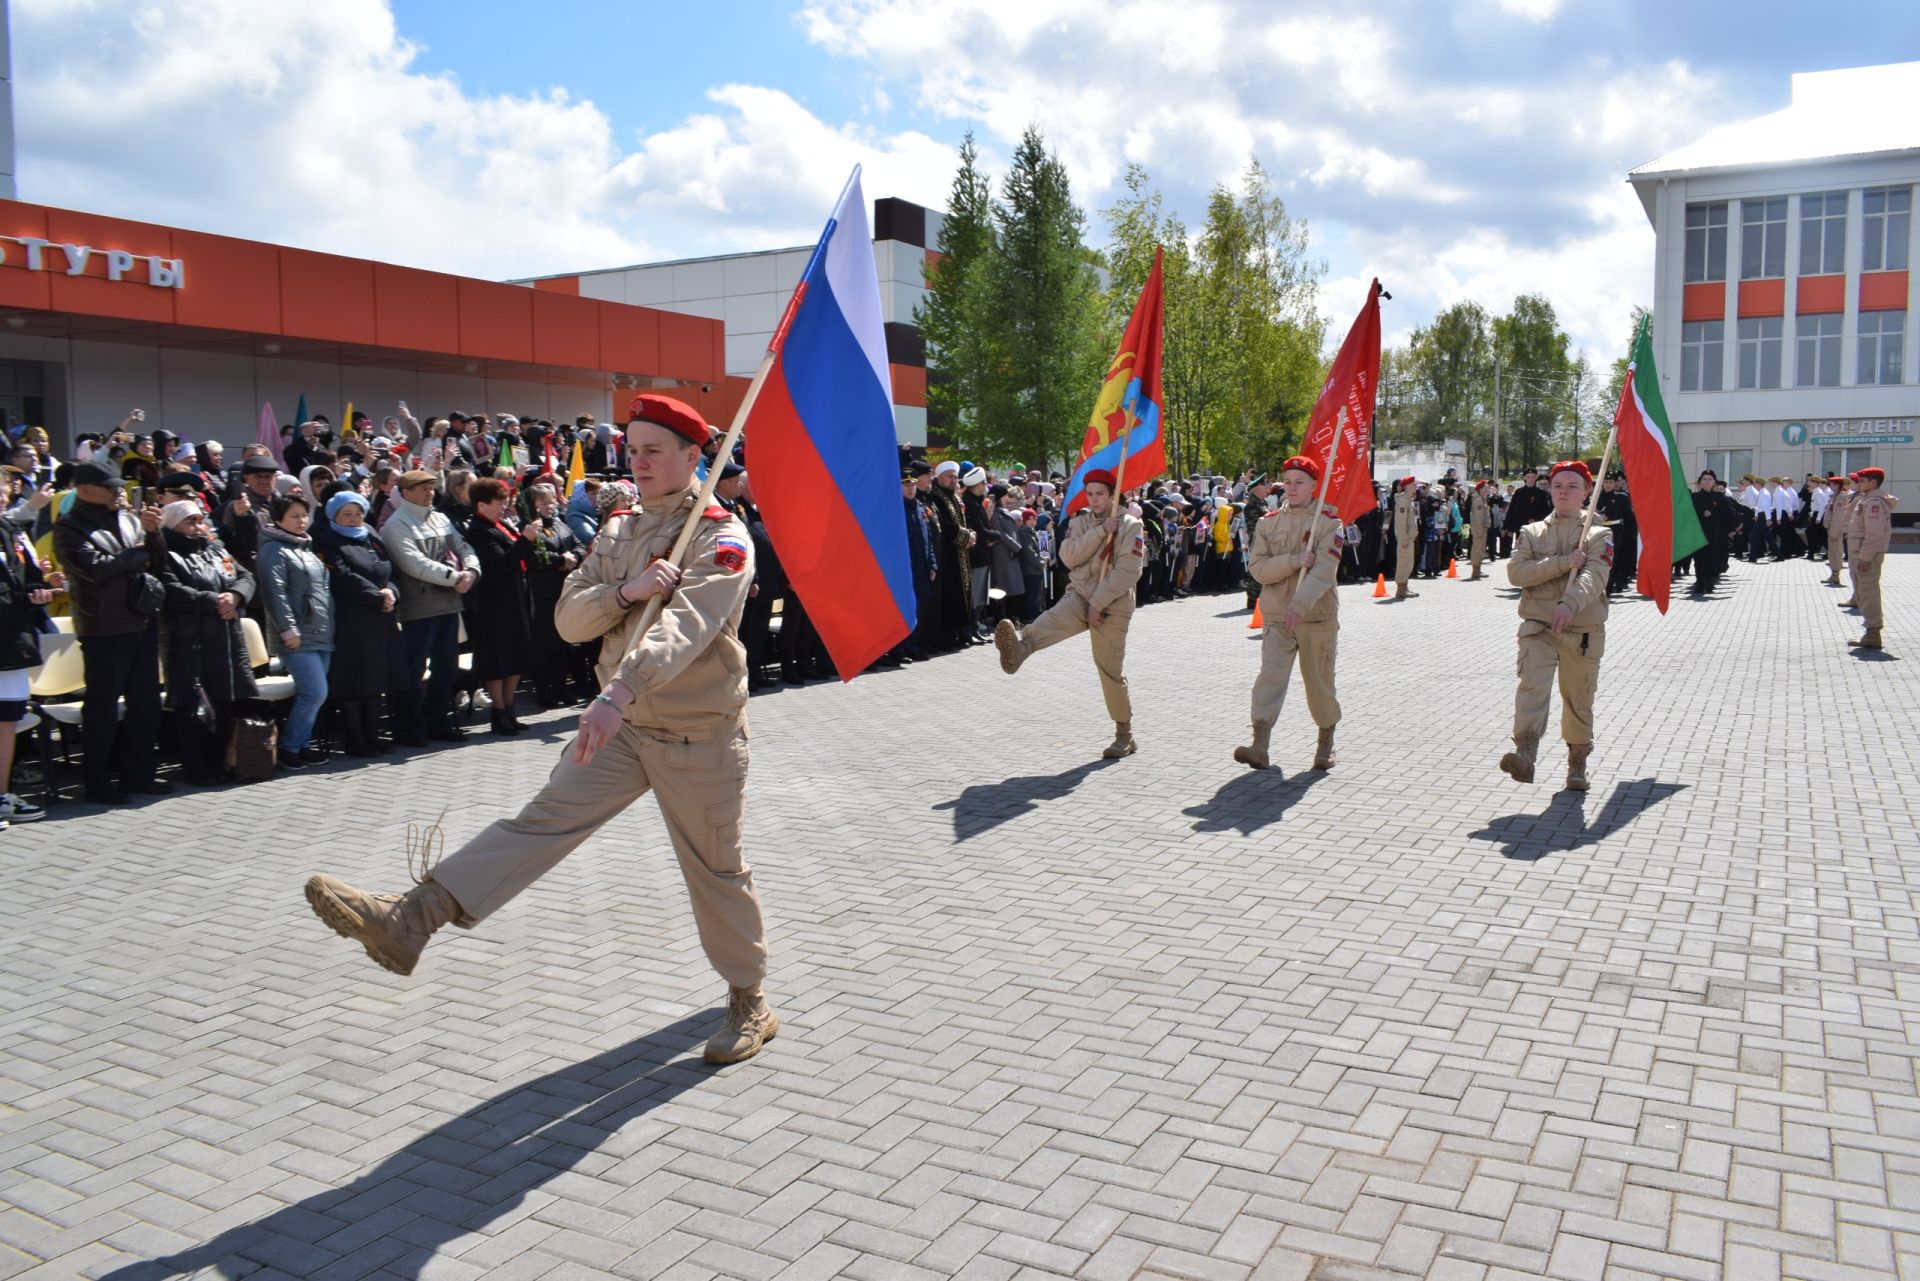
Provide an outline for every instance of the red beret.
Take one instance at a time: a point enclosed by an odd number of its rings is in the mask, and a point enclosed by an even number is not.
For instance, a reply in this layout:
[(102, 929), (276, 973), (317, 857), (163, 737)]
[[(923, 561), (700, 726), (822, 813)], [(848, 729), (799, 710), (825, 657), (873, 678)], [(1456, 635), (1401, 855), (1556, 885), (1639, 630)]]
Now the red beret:
[(1296, 455), (1286, 459), (1281, 465), (1281, 472), (1296, 470), (1306, 473), (1315, 480), (1319, 480), (1321, 476), (1321, 468), (1313, 459), (1300, 455)]
[(1412, 474), (1404, 477), (1397, 483), (1402, 486), (1409, 486), (1418, 483), (1418, 478)]
[(1846, 478), (1836, 474), (1827, 477), (1828, 484), (1841, 484), (1846, 483)]
[(1857, 471), (1847, 473), (1849, 481), (1857, 481), (1860, 477), (1860, 473)]
[(701, 415), (690, 406), (675, 398), (647, 393), (634, 396), (629, 408), (629, 421), (642, 421), (666, 428), (694, 445), (704, 447), (709, 439), (708, 428)]
[(1482, 480), (1476, 481), (1474, 487), (1476, 490), (1485, 488), (1489, 482), (1483, 478)]
[(1083, 486), (1089, 484), (1101, 484), (1111, 493), (1116, 489), (1116, 478), (1111, 470), (1100, 468), (1087, 472), (1083, 478)]
[(1565, 460), (1553, 464), (1549, 472), (1549, 482), (1563, 472), (1577, 472), (1590, 486), (1593, 482), (1593, 477), (1590, 469), (1584, 461), (1578, 460)]
[(1885, 481), (1885, 470), (1877, 466), (1862, 468), (1857, 474), (1859, 479), (1870, 479), (1880, 483)]

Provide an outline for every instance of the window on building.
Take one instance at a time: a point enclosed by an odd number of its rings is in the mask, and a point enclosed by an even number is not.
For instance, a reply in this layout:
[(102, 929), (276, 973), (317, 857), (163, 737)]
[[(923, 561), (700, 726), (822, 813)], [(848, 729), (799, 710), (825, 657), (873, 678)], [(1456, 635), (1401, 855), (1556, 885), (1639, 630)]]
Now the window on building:
[(1868, 189), (1863, 194), (1863, 250), (1862, 269), (1866, 271), (1895, 271), (1908, 269), (1910, 232), (1912, 212), (1912, 187)]
[(1797, 319), (1797, 335), (1798, 343), (1796, 384), (1800, 386), (1839, 386), (1842, 316), (1835, 315), (1802, 316)]
[(1703, 451), (1702, 470), (1712, 470), (1718, 479), (1724, 482), (1737, 483), (1740, 477), (1753, 472), (1753, 449), (1710, 449)]
[(1681, 390), (1686, 391), (1718, 391), (1722, 389), (1722, 376), (1724, 333), (1724, 321), (1686, 322), (1682, 327), (1682, 369)]
[(1872, 465), (1872, 449), (1867, 447), (1851, 447), (1847, 448), (1823, 448), (1820, 452), (1822, 474), (1829, 476), (1837, 475), (1844, 476)]
[(1685, 283), (1694, 283), (1726, 280), (1728, 209), (1726, 201), (1708, 204), (1691, 204), (1686, 207), (1685, 256)]
[(1740, 319), (1738, 323), (1738, 387), (1746, 389), (1775, 389), (1781, 386), (1783, 335), (1783, 320), (1778, 317)]
[(1903, 382), (1904, 312), (1861, 313), (1858, 323), (1858, 350), (1857, 383), (1864, 385), (1876, 384), (1891, 385)]
[(1844, 270), (1845, 230), (1848, 195), (1843, 191), (1809, 194), (1800, 196), (1801, 227), (1799, 275), (1841, 274)]
[(1783, 197), (1741, 201), (1742, 223), (1742, 279), (1776, 278), (1784, 277), (1787, 210), (1787, 199)]

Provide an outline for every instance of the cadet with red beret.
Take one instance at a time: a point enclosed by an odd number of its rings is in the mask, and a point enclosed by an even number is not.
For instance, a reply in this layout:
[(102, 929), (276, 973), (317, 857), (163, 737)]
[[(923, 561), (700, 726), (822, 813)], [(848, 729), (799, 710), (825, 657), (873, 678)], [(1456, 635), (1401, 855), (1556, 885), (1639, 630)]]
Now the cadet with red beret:
[(1468, 581), (1478, 580), (1485, 577), (1481, 567), (1487, 556), (1487, 545), (1492, 509), (1488, 494), (1489, 480), (1483, 479), (1475, 483), (1470, 501), (1469, 516), (1471, 570)]
[(1031, 654), (1087, 630), (1093, 655), (1108, 712), (1115, 724), (1115, 737), (1101, 755), (1110, 759), (1128, 756), (1137, 750), (1131, 731), (1131, 705), (1124, 669), (1126, 634), (1134, 607), (1133, 590), (1144, 568), (1145, 534), (1143, 522), (1116, 507), (1114, 473), (1096, 468), (1083, 478), (1088, 503), (1069, 521), (1059, 553), (1070, 573), (1067, 588), (1057, 603), (1022, 631), (1010, 619), (999, 622), (993, 635), (1004, 671), (1013, 675)]
[(1581, 461), (1562, 461), (1551, 467), (1547, 489), (1553, 507), (1547, 518), (1521, 527), (1507, 568), (1510, 582), (1521, 589), (1518, 676), (1513, 733), (1514, 750), (1502, 756), (1499, 767), (1521, 782), (1533, 782), (1536, 753), (1545, 729), (1556, 674), (1562, 701), (1561, 735), (1568, 746), (1567, 790), (1588, 791), (1586, 766), (1593, 742), (1593, 703), (1608, 611), (1607, 582), (1613, 559), (1612, 534), (1596, 520), (1582, 539), (1583, 511), (1594, 482), (1589, 468)]
[(1828, 575), (1824, 582), (1830, 586), (1840, 586), (1840, 574), (1846, 561), (1846, 543), (1849, 512), (1854, 496), (1848, 487), (1852, 482), (1851, 476), (1836, 475), (1828, 477), (1832, 492), (1824, 517), (1828, 533), (1827, 550)]
[(1418, 539), (1419, 509), (1414, 493), (1417, 477), (1410, 475), (1398, 481), (1392, 501), (1393, 531), (1396, 545), (1395, 600), (1417, 598), (1420, 593), (1409, 591), (1408, 581), (1412, 574)]
[[(706, 1044), (709, 1062), (732, 1062), (752, 1056), (778, 1031), (778, 1020), (761, 991), (768, 953), (760, 905), (742, 850), (741, 825), (747, 761), (745, 653), (736, 633), (752, 579), (751, 540), (740, 520), (718, 503), (697, 512), (696, 468), (710, 433), (693, 408), (670, 397), (644, 394), (633, 399), (626, 436), (639, 510), (613, 512), (601, 527), (584, 562), (568, 576), (555, 613), (555, 629), (568, 643), (601, 642), (597, 671), (603, 687), (581, 718), (579, 732), (541, 791), (513, 818), (497, 821), (449, 857), (420, 871), (416, 887), (403, 895), (372, 895), (325, 875), (312, 877), (305, 892), (316, 913), (335, 931), (360, 943), (378, 964), (401, 975), (410, 973), (433, 932), (450, 922), (471, 929), (530, 885), (647, 791), (654, 791), (689, 891), (698, 934), (711, 964), (730, 986), (725, 1025)], [(689, 520), (698, 522), (683, 568), (668, 559), (679, 532)], [(635, 620), (656, 595), (665, 602), (657, 620), (644, 634), (634, 635)]]
[(1864, 635), (1848, 644), (1865, 649), (1880, 650), (1883, 618), (1880, 581), (1882, 565), (1890, 544), (1893, 497), (1881, 491), (1886, 474), (1881, 467), (1866, 467), (1855, 473), (1857, 492), (1847, 512), (1849, 562), (1856, 572), (1854, 600), (1862, 615), (1865, 627)]
[(1284, 703), (1293, 665), (1297, 654), (1310, 713), (1319, 731), (1313, 769), (1328, 769), (1335, 763), (1334, 730), (1342, 714), (1335, 692), (1335, 664), (1338, 629), (1336, 580), (1344, 544), (1344, 525), (1332, 504), (1321, 509), (1314, 496), (1321, 469), (1312, 459), (1295, 455), (1281, 465), (1284, 505), (1257, 522), (1248, 548), (1248, 572), (1261, 586), (1259, 605), (1263, 620), (1261, 667), (1252, 692), (1252, 744), (1234, 749), (1234, 759), (1257, 770), (1268, 767), (1271, 732)]

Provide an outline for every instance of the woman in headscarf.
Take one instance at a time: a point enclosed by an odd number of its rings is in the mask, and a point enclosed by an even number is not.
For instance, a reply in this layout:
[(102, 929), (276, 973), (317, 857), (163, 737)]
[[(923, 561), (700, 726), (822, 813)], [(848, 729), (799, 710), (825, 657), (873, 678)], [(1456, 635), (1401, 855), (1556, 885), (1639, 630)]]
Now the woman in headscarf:
[(165, 592), (162, 613), (163, 670), (165, 677), (165, 708), (172, 723), (186, 782), (211, 785), (224, 774), (224, 752), (237, 701), (258, 695), (242, 622), (256, 589), (253, 576), (216, 538), (203, 504), (191, 496), (166, 504), (161, 517), (164, 554), (158, 567)]
[(325, 519), (313, 530), (315, 548), (327, 568), (335, 615), (334, 655), (329, 672), (330, 696), (341, 709), (346, 753), (361, 758), (383, 755), (391, 749), (380, 737), (383, 701), (400, 691), (406, 670), (396, 608), (398, 589), (392, 582), (393, 566), (384, 545), (371, 535), (370, 500), (355, 491), (333, 493), (324, 506)]

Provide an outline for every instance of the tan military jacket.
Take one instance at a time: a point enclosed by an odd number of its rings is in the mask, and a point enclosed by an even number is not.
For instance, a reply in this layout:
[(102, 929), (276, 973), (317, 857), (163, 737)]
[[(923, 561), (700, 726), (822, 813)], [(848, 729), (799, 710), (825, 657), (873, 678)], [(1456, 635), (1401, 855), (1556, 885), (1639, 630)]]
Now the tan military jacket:
[(1848, 523), (1853, 502), (1857, 496), (1854, 490), (1845, 489), (1837, 492), (1832, 498), (1825, 516), (1830, 538), (1848, 536)]
[(1484, 530), (1490, 524), (1491, 506), (1483, 492), (1476, 489), (1471, 496), (1469, 511), (1469, 525), (1471, 529)]
[(1586, 630), (1603, 627), (1608, 613), (1606, 586), (1613, 559), (1612, 532), (1596, 518), (1585, 542), (1586, 562), (1568, 589), (1569, 557), (1578, 542), (1582, 516), (1562, 517), (1556, 513), (1521, 528), (1507, 567), (1510, 581), (1522, 589), (1518, 612), (1524, 621), (1551, 624), (1555, 607), (1563, 601), (1575, 611), (1571, 626)]
[(1134, 610), (1133, 589), (1142, 574), (1146, 552), (1144, 525), (1139, 519), (1121, 510), (1119, 531), (1114, 535), (1110, 573), (1107, 557), (1101, 554), (1108, 542), (1102, 521), (1092, 515), (1091, 509), (1084, 508), (1069, 521), (1061, 548), (1061, 559), (1069, 569), (1069, 587), (1093, 608), (1118, 617), (1129, 617)]
[[(568, 642), (602, 641), (596, 672), (603, 685), (617, 679), (636, 696), (624, 710), (625, 721), (639, 728), (704, 739), (728, 732), (743, 719), (747, 695), (745, 650), (736, 633), (753, 575), (751, 540), (741, 521), (718, 504), (696, 514), (697, 484), (674, 497), (643, 504), (639, 511), (614, 514), (602, 525), (583, 563), (565, 580), (555, 614), (556, 631)], [(680, 582), (643, 639), (630, 649), (630, 631), (647, 604), (621, 605), (618, 587), (640, 573), (652, 560), (667, 557), (686, 519), (699, 520)]]
[[(1289, 606), (1297, 609), (1303, 623), (1337, 621), (1337, 576), (1344, 540), (1344, 528), (1333, 506), (1324, 507), (1315, 532), (1312, 504), (1297, 508), (1286, 506), (1258, 521), (1248, 552), (1248, 573), (1262, 585), (1259, 602), (1265, 626), (1278, 626)], [(1314, 532), (1314, 561), (1303, 580), (1298, 555), (1308, 549), (1309, 534)]]
[(1417, 539), (1418, 508), (1412, 490), (1404, 488), (1397, 489), (1392, 498), (1393, 530), (1395, 538), (1403, 543)]
[(1874, 561), (1887, 552), (1890, 542), (1892, 513), (1896, 500), (1882, 489), (1854, 493), (1847, 515), (1847, 535), (1850, 555), (1864, 561)]

